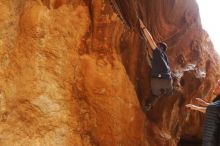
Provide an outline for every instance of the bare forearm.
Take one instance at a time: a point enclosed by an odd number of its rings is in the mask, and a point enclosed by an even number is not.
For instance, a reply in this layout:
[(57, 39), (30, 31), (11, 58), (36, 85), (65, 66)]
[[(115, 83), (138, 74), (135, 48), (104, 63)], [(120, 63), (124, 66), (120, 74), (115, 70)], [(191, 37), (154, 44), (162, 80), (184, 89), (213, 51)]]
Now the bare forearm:
[(152, 49), (156, 49), (157, 46), (156, 45), (155, 40), (154, 42), (153, 38), (145, 26), (143, 29), (144, 35), (148, 41)]
[(190, 108), (192, 110), (198, 111), (204, 113), (206, 112), (206, 108), (208, 107), (204, 107), (191, 104), (187, 104), (186, 107)]
[(203, 113), (207, 112), (206, 111), (206, 107), (201, 107), (197, 110)]
[(146, 40), (147, 41), (148, 41), (152, 49), (155, 49), (157, 47), (155, 42), (149, 31), (148, 31), (143, 22), (140, 18), (139, 21), (141, 30), (142, 29), (144, 37)]

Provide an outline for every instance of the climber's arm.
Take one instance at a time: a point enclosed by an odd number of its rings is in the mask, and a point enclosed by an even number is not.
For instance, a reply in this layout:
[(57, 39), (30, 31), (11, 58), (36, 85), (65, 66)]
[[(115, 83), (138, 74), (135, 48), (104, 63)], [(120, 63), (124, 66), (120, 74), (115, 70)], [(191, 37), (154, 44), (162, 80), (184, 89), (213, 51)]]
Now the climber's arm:
[(140, 26), (144, 34), (145, 39), (148, 41), (150, 45), (153, 50), (157, 48), (157, 46), (153, 38), (143, 23), (141, 19), (139, 19)]

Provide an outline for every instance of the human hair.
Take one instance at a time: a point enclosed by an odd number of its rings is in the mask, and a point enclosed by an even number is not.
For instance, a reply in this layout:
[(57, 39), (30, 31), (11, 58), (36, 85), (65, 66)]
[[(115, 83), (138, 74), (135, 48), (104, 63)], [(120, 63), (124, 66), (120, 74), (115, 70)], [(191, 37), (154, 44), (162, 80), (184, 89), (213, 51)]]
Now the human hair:
[(168, 48), (167, 44), (163, 42), (159, 42), (158, 44), (157, 42), (157, 46), (163, 50), (165, 52), (166, 52)]

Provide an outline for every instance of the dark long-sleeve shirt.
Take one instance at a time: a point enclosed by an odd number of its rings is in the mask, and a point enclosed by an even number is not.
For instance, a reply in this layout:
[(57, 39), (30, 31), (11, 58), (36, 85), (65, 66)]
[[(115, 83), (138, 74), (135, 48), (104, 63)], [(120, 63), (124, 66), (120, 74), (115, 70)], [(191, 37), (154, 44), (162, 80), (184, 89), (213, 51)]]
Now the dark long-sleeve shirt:
[(218, 96), (214, 101), (213, 103), (208, 106), (206, 111), (205, 118), (203, 133), (203, 146), (220, 146), (220, 96)]
[(169, 62), (167, 56), (164, 51), (163, 51), (158, 48), (155, 48), (153, 52), (153, 56), (151, 62), (152, 66), (151, 71), (151, 77), (156, 78), (160, 78), (171, 79), (171, 71), (169, 66)]

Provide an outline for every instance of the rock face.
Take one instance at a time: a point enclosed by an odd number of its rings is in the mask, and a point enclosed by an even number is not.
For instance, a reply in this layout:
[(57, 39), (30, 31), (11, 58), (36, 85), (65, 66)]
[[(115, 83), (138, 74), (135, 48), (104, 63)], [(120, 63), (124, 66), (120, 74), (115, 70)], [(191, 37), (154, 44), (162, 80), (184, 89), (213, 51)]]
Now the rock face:
[[(0, 0), (0, 60), (1, 64), (0, 73), (0, 146), (21, 146), (25, 145), (32, 146), (150, 146), (166, 145), (176, 146), (180, 139), (187, 140), (201, 139), (202, 115), (185, 109), (184, 105), (190, 102), (192, 98), (205, 96), (209, 94), (216, 80), (219, 76), (219, 60), (207, 35), (202, 29), (197, 6), (194, 0), (143, 0), (139, 1), (127, 0), (116, 1), (120, 7), (122, 14), (132, 29), (128, 29), (117, 16), (108, 0), (12, 0), (8, 1)], [(172, 70), (177, 76), (175, 92), (172, 96), (160, 99), (155, 108), (145, 116), (141, 109), (142, 101), (150, 97), (149, 74), (149, 66), (146, 59), (146, 46), (144, 41), (140, 36), (135, 12), (138, 8), (138, 15), (143, 19), (156, 41), (165, 41), (170, 48), (168, 54)]]

